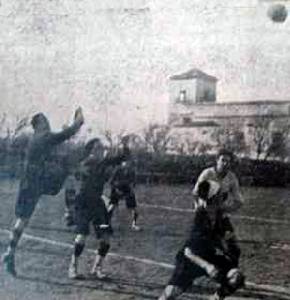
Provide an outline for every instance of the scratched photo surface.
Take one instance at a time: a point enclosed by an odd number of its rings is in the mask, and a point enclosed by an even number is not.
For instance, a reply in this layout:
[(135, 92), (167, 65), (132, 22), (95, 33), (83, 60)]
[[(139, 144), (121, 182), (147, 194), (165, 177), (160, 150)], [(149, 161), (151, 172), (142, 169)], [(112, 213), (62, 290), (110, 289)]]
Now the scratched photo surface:
[[(232, 153), (230, 183), (221, 183), (228, 174), (218, 177), (218, 195), (223, 195), (223, 203), (234, 206), (237, 197), (243, 205), (226, 213), (232, 225), (237, 244), (241, 251), (239, 266), (246, 279), (245, 286), (225, 299), (249, 300), (264, 299), (279, 300), (290, 299), (290, 19), (290, 1), (280, 0), (0, 0), (0, 255), (0, 300), (76, 300), (105, 299), (110, 300), (159, 299), (173, 274), (176, 254), (182, 249), (192, 227), (196, 197), (195, 185), (201, 173), (208, 168), (217, 173), (220, 148)], [(88, 213), (108, 216), (112, 210), (110, 248), (102, 266), (107, 279), (94, 278), (90, 273), (96, 255), (102, 245), (91, 221), (83, 253), (79, 258), (78, 270), (83, 276), (80, 280), (70, 278), (69, 270), (76, 245), (81, 197), (85, 184), (93, 186), (94, 194), (82, 201), (99, 202)], [(201, 276), (177, 299), (210, 299), (219, 285), (206, 276)], [(6, 272), (12, 256), (17, 275)], [(48, 121), (37, 127), (41, 115)], [(122, 180), (126, 181), (127, 189), (119, 189)], [(87, 142), (97, 138), (97, 147)], [(101, 153), (101, 162), (95, 157)]]

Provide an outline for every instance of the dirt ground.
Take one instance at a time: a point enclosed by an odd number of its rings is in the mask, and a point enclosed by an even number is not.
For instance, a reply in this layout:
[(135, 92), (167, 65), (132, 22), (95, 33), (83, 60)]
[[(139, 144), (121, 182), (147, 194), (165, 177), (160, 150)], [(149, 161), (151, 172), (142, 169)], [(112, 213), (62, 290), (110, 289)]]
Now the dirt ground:
[[(137, 195), (139, 204), (141, 232), (131, 232), (129, 225), (129, 216), (124, 204), (122, 202), (114, 220), (114, 234), (111, 251), (113, 255), (107, 258), (106, 270), (110, 276), (107, 281), (98, 281), (89, 277), (88, 272), (94, 256), (93, 250), (98, 246), (92, 234), (87, 243), (87, 250), (81, 258), (81, 269), (85, 275), (85, 280), (75, 281), (67, 279), (67, 270), (71, 252), (71, 246), (74, 238), (73, 229), (67, 228), (63, 221), (64, 206), (63, 193), (55, 197), (43, 197), (40, 202), (17, 252), (17, 268), (19, 275), (16, 279), (7, 276), (1, 266), (0, 275), (0, 300), (62, 299), (66, 300), (93, 299), (129, 299), (156, 299), (162, 290), (172, 271), (169, 266), (174, 264), (174, 258), (177, 251), (182, 244), (191, 220), (191, 199), (189, 186), (137, 186)], [(290, 221), (289, 190), (283, 189), (244, 188), (244, 193), (246, 201), (245, 205), (238, 215), (232, 217), (242, 249), (242, 259), (241, 264), (250, 285), (231, 299), (290, 299)], [(1, 180), (0, 185), (0, 233), (0, 250), (3, 254), (8, 240), (8, 230), (13, 223), (15, 198), (17, 191), (17, 181)], [(207, 299), (212, 290), (204, 279), (192, 292), (185, 295), (180, 299)]]

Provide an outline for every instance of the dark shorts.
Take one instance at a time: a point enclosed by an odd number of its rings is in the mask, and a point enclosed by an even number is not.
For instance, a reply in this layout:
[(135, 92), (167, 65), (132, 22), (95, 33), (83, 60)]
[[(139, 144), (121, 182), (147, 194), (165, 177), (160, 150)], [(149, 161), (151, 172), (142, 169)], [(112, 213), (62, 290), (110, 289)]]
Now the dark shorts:
[(168, 283), (168, 285), (173, 285), (178, 287), (184, 292), (190, 287), (191, 287), (193, 282), (195, 279), (200, 277), (206, 275), (206, 272), (201, 268), (191, 263), (186, 259), (184, 258), (185, 259), (180, 259), (176, 260), (176, 263), (174, 271)]
[(237, 267), (238, 267), (241, 251), (237, 241), (233, 226), (229, 217), (227, 216), (226, 216), (222, 218), (222, 222), (220, 226), (220, 230), (223, 234), (222, 235), (222, 239), (224, 240), (226, 248), (224, 248), (225, 253), (229, 256), (231, 257), (232, 261), (234, 261), (236, 266)]
[(30, 185), (23, 186), (25, 185), (21, 183), (20, 184), (20, 185), (16, 202), (15, 209), (15, 216), (18, 218), (25, 218), (27, 219), (31, 217), (39, 200), (41, 196), (41, 194), (36, 186)]
[(222, 220), (220, 227), (221, 225), (221, 231), (224, 232), (230, 232), (234, 233), (234, 229), (231, 221), (229, 217), (230, 216), (223, 216), (221, 220)]
[(66, 206), (73, 206), (75, 205), (76, 193), (74, 189), (66, 189), (65, 192), (65, 202)]
[[(192, 286), (194, 280), (202, 276), (208, 276), (204, 269), (201, 268), (195, 264), (191, 263), (187, 258), (183, 257), (177, 259), (174, 271), (172, 276), (169, 281), (168, 285), (172, 285), (177, 286), (184, 292), (190, 287)], [(222, 284), (226, 281), (226, 275), (230, 269), (234, 267), (231, 261), (226, 258), (225, 256), (221, 255), (215, 255), (210, 258), (206, 260), (210, 262), (210, 263), (214, 265), (219, 270), (220, 274), (219, 278), (217, 278), (217, 281)]]
[(112, 229), (109, 221), (109, 217), (107, 209), (102, 199), (97, 200), (97, 205), (92, 208), (85, 205), (83, 203), (81, 196), (76, 196), (76, 207), (75, 214), (76, 232), (77, 234), (88, 235), (90, 232), (90, 226), (92, 225), (97, 236), (97, 238), (101, 238), (105, 234), (112, 234)]
[(111, 192), (110, 199), (112, 204), (117, 205), (121, 199), (125, 199), (127, 208), (129, 209), (133, 209), (137, 207), (136, 199), (134, 191), (130, 186), (126, 185), (118, 187), (112, 187)]

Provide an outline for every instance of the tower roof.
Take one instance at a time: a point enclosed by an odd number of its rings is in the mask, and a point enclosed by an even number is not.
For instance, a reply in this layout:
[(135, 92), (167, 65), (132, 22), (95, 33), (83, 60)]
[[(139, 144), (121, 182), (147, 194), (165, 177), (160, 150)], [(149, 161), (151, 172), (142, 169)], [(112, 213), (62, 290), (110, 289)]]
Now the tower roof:
[(171, 80), (185, 80), (199, 78), (208, 80), (213, 81), (217, 81), (217, 78), (213, 76), (207, 74), (198, 69), (194, 68), (184, 73), (176, 75), (171, 76), (170, 79)]

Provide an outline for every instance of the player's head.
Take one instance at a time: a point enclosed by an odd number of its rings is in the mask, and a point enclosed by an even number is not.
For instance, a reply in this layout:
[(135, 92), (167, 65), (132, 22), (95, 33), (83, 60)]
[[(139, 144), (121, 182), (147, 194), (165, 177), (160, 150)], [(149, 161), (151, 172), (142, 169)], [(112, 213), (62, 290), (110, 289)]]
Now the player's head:
[(106, 152), (106, 148), (105, 147), (99, 138), (93, 138), (95, 139), (91, 139), (85, 146), (85, 151), (87, 155), (93, 155), (95, 159), (100, 160), (102, 160), (105, 156)]
[(226, 149), (222, 149), (218, 152), (216, 162), (216, 169), (218, 173), (227, 173), (230, 169), (232, 165), (234, 159), (234, 155), (232, 151)]
[(227, 283), (227, 287), (228, 291), (227, 292), (229, 295), (233, 293), (238, 289), (243, 287), (245, 284), (245, 277), (243, 273), (238, 269), (236, 268), (232, 268), (234, 269), (229, 270), (226, 276)]
[(31, 120), (31, 124), (35, 132), (36, 131), (40, 132), (49, 131), (50, 129), (50, 125), (48, 120), (46, 116), (42, 113), (38, 113), (34, 115)]

